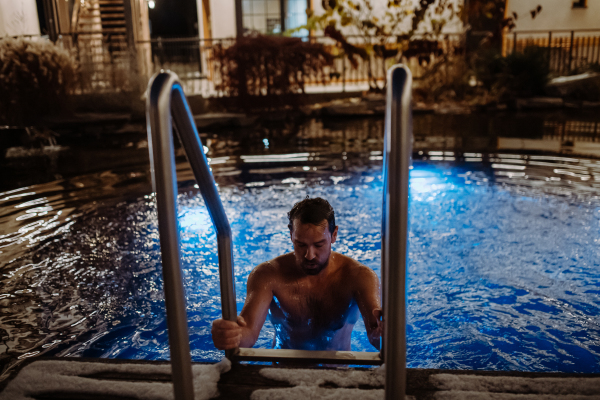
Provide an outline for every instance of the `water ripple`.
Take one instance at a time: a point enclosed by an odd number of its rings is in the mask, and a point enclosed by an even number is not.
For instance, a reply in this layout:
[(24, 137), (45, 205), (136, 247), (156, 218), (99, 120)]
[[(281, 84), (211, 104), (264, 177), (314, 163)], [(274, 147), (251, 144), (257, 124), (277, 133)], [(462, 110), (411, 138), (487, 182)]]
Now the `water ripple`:
[[(599, 161), (574, 158), (542, 158), (538, 155), (468, 154), (416, 155), (411, 175), (408, 334), (408, 361), (410, 367), (541, 371), (600, 372), (600, 254)], [(2, 379), (14, 365), (27, 358), (43, 355), (152, 359), (169, 359), (155, 203), (146, 170), (134, 173), (107, 172), (0, 193), (0, 361), (4, 366)], [(355, 258), (379, 273), (382, 182), (380, 161), (371, 148), (340, 152), (306, 149), (312, 160), (282, 162), (282, 157), (248, 163), (234, 153), (212, 165), (233, 231), (238, 311), (244, 303), (247, 275), (256, 264), (291, 250), (286, 215), (292, 204), (308, 195), (326, 197), (335, 208), (339, 232), (334, 249)], [(180, 164), (179, 216), (184, 283), (186, 290), (192, 355), (195, 360), (217, 360), (223, 355), (211, 345), (210, 322), (221, 315), (215, 231), (186, 164)], [(364, 325), (360, 321), (352, 335), (353, 350), (373, 350), (366, 339)], [(256, 345), (263, 347), (271, 346), (273, 327), (267, 322)]]

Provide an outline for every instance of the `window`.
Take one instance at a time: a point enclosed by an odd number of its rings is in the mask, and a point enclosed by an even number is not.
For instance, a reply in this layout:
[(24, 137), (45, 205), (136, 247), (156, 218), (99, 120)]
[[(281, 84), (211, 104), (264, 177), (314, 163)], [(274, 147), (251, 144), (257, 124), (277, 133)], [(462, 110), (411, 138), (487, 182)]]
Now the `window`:
[(243, 0), (242, 4), (243, 14), (243, 25), (245, 31), (257, 31), (264, 34), (274, 34), (281, 33), (281, 23), (280, 0)]
[[(285, 30), (294, 28), (306, 24), (307, 21), (306, 10), (308, 6), (308, 0), (242, 0), (242, 7), (244, 31), (256, 31), (265, 34), (280, 34)], [(282, 8), (286, 11), (282, 14)], [(284, 18), (283, 25), (281, 18)], [(300, 32), (301, 35), (306, 33)]]
[(573, 2), (573, 8), (587, 8), (587, 0), (577, 0)]
[[(292, 29), (307, 24), (307, 18), (306, 9), (308, 8), (308, 4), (307, 0), (285, 0), (286, 4), (285, 29)], [(302, 30), (295, 33), (294, 36), (307, 36), (308, 32), (306, 30)]]

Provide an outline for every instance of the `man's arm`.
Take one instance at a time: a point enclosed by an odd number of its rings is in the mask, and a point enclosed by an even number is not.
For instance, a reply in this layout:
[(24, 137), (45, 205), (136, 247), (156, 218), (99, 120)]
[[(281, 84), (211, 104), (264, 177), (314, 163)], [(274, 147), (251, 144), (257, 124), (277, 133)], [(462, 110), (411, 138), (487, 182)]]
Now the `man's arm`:
[(275, 278), (275, 270), (273, 265), (269, 263), (264, 263), (259, 265), (253, 270), (249, 276), (247, 284), (247, 295), (244, 306), (236, 322), (219, 319), (213, 321), (211, 333), (216, 348), (223, 350), (231, 349), (239, 347), (252, 347), (256, 341), (267, 316), (268, 310), (273, 297), (272, 284)]
[(354, 295), (363, 319), (366, 328), (369, 341), (377, 350), (380, 350), (380, 338), (383, 333), (383, 322), (379, 319), (382, 315), (380, 300), (380, 285), (378, 277), (373, 270), (363, 265), (359, 265), (357, 271), (354, 281), (355, 288)]

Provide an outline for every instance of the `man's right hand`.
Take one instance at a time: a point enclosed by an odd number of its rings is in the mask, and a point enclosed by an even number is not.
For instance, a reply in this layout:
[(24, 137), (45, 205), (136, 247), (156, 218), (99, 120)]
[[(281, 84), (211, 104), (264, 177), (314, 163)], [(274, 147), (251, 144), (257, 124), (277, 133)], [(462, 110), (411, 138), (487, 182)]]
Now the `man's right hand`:
[(214, 345), (217, 349), (224, 350), (233, 349), (239, 347), (243, 332), (242, 329), (247, 325), (243, 317), (239, 316), (237, 318), (237, 322), (220, 319), (213, 321), (211, 332)]

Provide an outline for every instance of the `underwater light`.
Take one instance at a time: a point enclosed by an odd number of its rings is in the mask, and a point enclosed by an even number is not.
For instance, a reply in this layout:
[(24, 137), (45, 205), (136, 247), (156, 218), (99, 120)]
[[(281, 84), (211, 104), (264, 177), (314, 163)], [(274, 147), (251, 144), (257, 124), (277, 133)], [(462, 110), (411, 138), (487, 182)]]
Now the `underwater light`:
[(180, 228), (186, 231), (190, 231), (203, 230), (211, 229), (212, 225), (210, 218), (206, 209), (200, 207), (196, 208), (183, 207), (179, 215), (178, 220)]
[(448, 181), (440, 171), (433, 169), (425, 169), (419, 168), (411, 170), (409, 174), (410, 190), (412, 194), (419, 194), (442, 190), (449, 185)]

